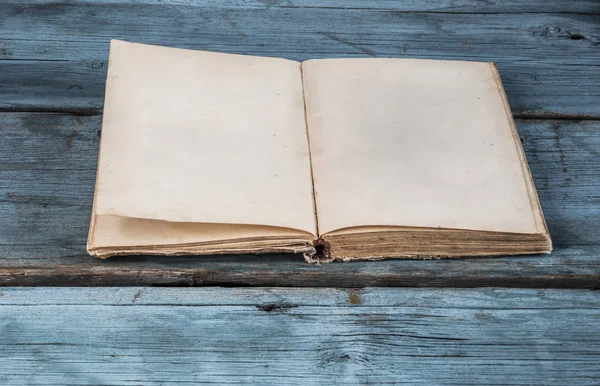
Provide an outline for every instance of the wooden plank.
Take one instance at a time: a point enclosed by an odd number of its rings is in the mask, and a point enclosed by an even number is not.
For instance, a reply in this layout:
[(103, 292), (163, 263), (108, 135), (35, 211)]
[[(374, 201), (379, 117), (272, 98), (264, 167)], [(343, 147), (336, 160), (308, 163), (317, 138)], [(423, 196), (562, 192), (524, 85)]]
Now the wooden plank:
[(85, 247), (94, 185), (101, 116), (85, 117), (63, 114), (27, 113), (0, 113), (0, 254), (0, 285), (215, 285), (322, 286), (358, 287), (367, 286), (505, 286), (587, 288), (600, 288), (600, 250), (598, 235), (600, 227), (600, 156), (600, 121), (534, 120), (516, 120), (555, 246), (555, 251), (549, 256), (488, 258), (463, 260), (425, 261), (402, 260), (343, 264), (307, 265), (298, 255), (184, 257), (123, 257), (101, 262), (85, 255)]
[(180, 289), (138, 287), (134, 288), (55, 289), (3, 288), (0, 300), (0, 381), (4, 384), (123, 384), (206, 383), (314, 384), (403, 383), (469, 385), (480, 384), (526, 384), (595, 385), (600, 377), (600, 299), (595, 292), (576, 290), (452, 289), (371, 289), (346, 291), (335, 289), (228, 289), (224, 288)]
[(109, 40), (113, 38), (187, 48), (283, 57), (298, 60), (328, 57), (408, 57), (494, 61), (498, 65), (514, 112), (521, 117), (559, 117), (600, 118), (600, 79), (597, 75), (600, 44), (599, 4), (592, 1), (571, 2), (557, 1), (548, 2), (452, 1), (399, 2), (381, 1), (376, 3), (348, 2), (341, 8), (339, 3), (302, 0), (287, 2), (230, 0), (226, 2), (178, 0), (62, 1), (32, 1), (12, 0), (4, 3), (0, 10), (0, 111), (66, 111), (81, 114), (98, 114), (102, 109)]
[[(394, 287), (436, 287), (445, 288), (492, 287), (496, 286), (520, 288), (575, 288), (600, 289), (599, 259), (600, 247), (591, 245), (559, 247), (549, 256), (489, 258), (452, 260), (389, 260), (377, 262), (366, 262), (308, 265), (295, 255), (244, 255), (197, 257), (137, 257), (117, 258), (104, 262), (92, 259), (79, 251), (72, 251), (63, 257), (19, 259), (4, 255), (0, 260), (0, 286), (128, 286), (147, 285), (170, 286), (258, 286), (328, 287), (359, 288), (369, 286)], [(51, 254), (55, 246), (44, 246)], [(34, 249), (44, 249), (37, 244)]]
[[(329, 8), (341, 10), (351, 9), (368, 10), (395, 10), (401, 12), (459, 13), (554, 13), (590, 14), (595, 15), (600, 14), (600, 7), (595, 0), (579, 0), (575, 2), (566, 0), (555, 0), (551, 1), (539, 0), (514, 0), (509, 2), (501, 0), (427, 0), (398, 2), (394, 0), (379, 0), (375, 2), (366, 2), (362, 0), (345, 0), (342, 6), (335, 0), (288, 0), (284, 1), (244, 0), (229, 0), (225, 1), (213, 0), (204, 0), (200, 2), (196, 0), (94, 0), (93, 4), (116, 6), (131, 4), (149, 6), (158, 6), (201, 7), (207, 9), (264, 9), (279, 8), (283, 9), (304, 8)], [(23, 5), (52, 6), (56, 5), (56, 0), (10, 0), (11, 4)], [(67, 3), (74, 5), (85, 5), (91, 2), (84, 0), (72, 0)]]

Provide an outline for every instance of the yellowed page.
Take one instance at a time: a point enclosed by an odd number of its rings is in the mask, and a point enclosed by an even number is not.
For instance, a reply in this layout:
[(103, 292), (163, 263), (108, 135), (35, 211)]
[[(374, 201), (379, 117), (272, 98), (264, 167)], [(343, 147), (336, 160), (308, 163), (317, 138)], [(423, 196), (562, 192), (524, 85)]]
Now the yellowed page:
[(145, 246), (176, 245), (211, 243), (225, 243), (232, 240), (255, 239), (265, 238), (270, 240), (285, 239), (305, 239), (309, 241), (313, 238), (310, 233), (304, 233), (288, 228), (261, 226), (251, 226), (235, 224), (197, 223), (187, 223), (120, 217), (121, 216), (100, 215), (96, 217), (94, 232), (87, 248), (110, 247)]
[(375, 226), (431, 227), (525, 233), (543, 233), (543, 221), (537, 206), (537, 199), (513, 131), (511, 117), (507, 115), (502, 92), (495, 79), (493, 65), (486, 63), (399, 59), (332, 59), (303, 62), (303, 73), (319, 228), (321, 234), (348, 227)]
[(108, 73), (95, 206), (95, 214), (182, 222), (267, 225), (296, 229), (316, 234), (309, 154), (306, 132), (300, 63), (281, 59), (215, 53), (168, 48), (112, 40)]

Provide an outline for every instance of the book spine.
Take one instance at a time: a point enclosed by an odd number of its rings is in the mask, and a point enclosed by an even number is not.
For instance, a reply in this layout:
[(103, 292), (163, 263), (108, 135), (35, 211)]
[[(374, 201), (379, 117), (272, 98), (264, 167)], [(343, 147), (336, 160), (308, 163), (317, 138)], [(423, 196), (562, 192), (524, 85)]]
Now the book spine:
[(331, 262), (332, 260), (330, 250), (331, 252), (331, 246), (327, 241), (322, 238), (319, 238), (313, 242), (313, 246), (314, 252), (310, 254), (305, 253), (304, 257), (307, 263), (315, 263), (319, 264), (320, 263)]

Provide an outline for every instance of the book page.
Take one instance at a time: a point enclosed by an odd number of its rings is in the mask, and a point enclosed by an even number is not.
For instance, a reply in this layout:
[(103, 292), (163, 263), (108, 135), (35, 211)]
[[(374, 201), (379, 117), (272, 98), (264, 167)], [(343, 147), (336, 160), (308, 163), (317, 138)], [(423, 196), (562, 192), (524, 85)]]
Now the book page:
[(300, 66), (297, 62), (280, 59), (195, 51), (112, 41), (110, 55), (95, 202), (95, 214), (176, 222), (267, 225), (290, 228), (316, 234), (316, 225)]
[(404, 59), (328, 59), (303, 62), (303, 73), (319, 230), (321, 234), (349, 227), (369, 227), (392, 226), (444, 228), (503, 232), (534, 233), (543, 232), (543, 222), (535, 193), (511, 117), (507, 113), (503, 93), (496, 79), (494, 65), (487, 63)]
[[(253, 239), (266, 238), (270, 240), (285, 239), (298, 239), (302, 237), (302, 233), (289, 228), (262, 226), (251, 226), (231, 224), (199, 223), (185, 223), (122, 217), (106, 215), (96, 216), (95, 231), (90, 247), (156, 246), (165, 245), (179, 245), (209, 243), (219, 243), (229, 241), (240, 241), (246, 239)], [(304, 233), (304, 239), (311, 240), (310, 233)]]

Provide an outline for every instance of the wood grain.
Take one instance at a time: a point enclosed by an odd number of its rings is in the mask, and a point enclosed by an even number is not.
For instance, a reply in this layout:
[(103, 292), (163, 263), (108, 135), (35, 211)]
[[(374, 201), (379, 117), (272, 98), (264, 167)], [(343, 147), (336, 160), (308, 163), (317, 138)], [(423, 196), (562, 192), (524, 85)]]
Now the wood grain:
[(99, 114), (102, 108), (109, 42), (111, 38), (194, 49), (283, 57), (296, 60), (330, 57), (407, 57), (488, 61), (497, 62), (514, 113), (521, 117), (553, 117), (600, 118), (600, 80), (598, 76), (600, 48), (600, 4), (593, 1), (459, 1), (362, 2), (357, 0), (344, 2), (305, 0), (281, 1), (210, 1), (168, 0), (37, 1), (7, 0), (0, 8), (0, 111), (60, 111), (81, 114)]
[[(501, 286), (598, 288), (600, 279), (598, 233), (600, 228), (599, 135), (600, 100), (599, 54), (600, 46), (600, 3), (593, 1), (524, 1), (472, 0), (347, 2), (304, 0), (224, 0), (96, 0), (92, 1), (8, 0), (0, 8), (0, 111), (29, 111), (72, 112), (76, 114), (0, 114), (0, 285), (269, 285), (362, 287), (371, 285), (394, 286)], [(296, 256), (285, 255), (184, 258), (126, 257), (99, 263), (84, 252), (92, 196), (101, 116), (84, 116), (101, 114), (109, 39), (113, 38), (188, 48), (284, 57), (299, 60), (324, 57), (413, 57), (496, 61), (516, 116), (531, 118), (555, 117), (561, 120), (518, 120), (518, 125), (556, 248), (551, 256), (494, 258), (448, 261), (397, 261), (309, 266)]]
[(227, 383), (292, 384), (390, 384), (394, 383), (467, 385), (494, 384), (522, 384), (591, 385), (600, 380), (600, 298), (592, 291), (488, 289), (469, 290), (393, 289), (342, 290), (336, 289), (226, 289), (222, 288), (178, 289), (138, 287), (134, 288), (52, 289), (14, 288), (2, 289), (0, 299), (0, 383), (5, 384), (102, 384)]
[(483, 286), (587, 288), (600, 288), (600, 247), (597, 242), (600, 225), (600, 156), (600, 121), (532, 120), (516, 120), (556, 250), (548, 256), (488, 258), (461, 260), (431, 261), (402, 260), (345, 264), (307, 265), (299, 255), (184, 257), (124, 257), (98, 261), (86, 255), (85, 248), (94, 185), (101, 116), (85, 117), (63, 114), (29, 113), (0, 113), (0, 285), (198, 285), (337, 286), (343, 287), (384, 286), (443, 286), (460, 287)]

